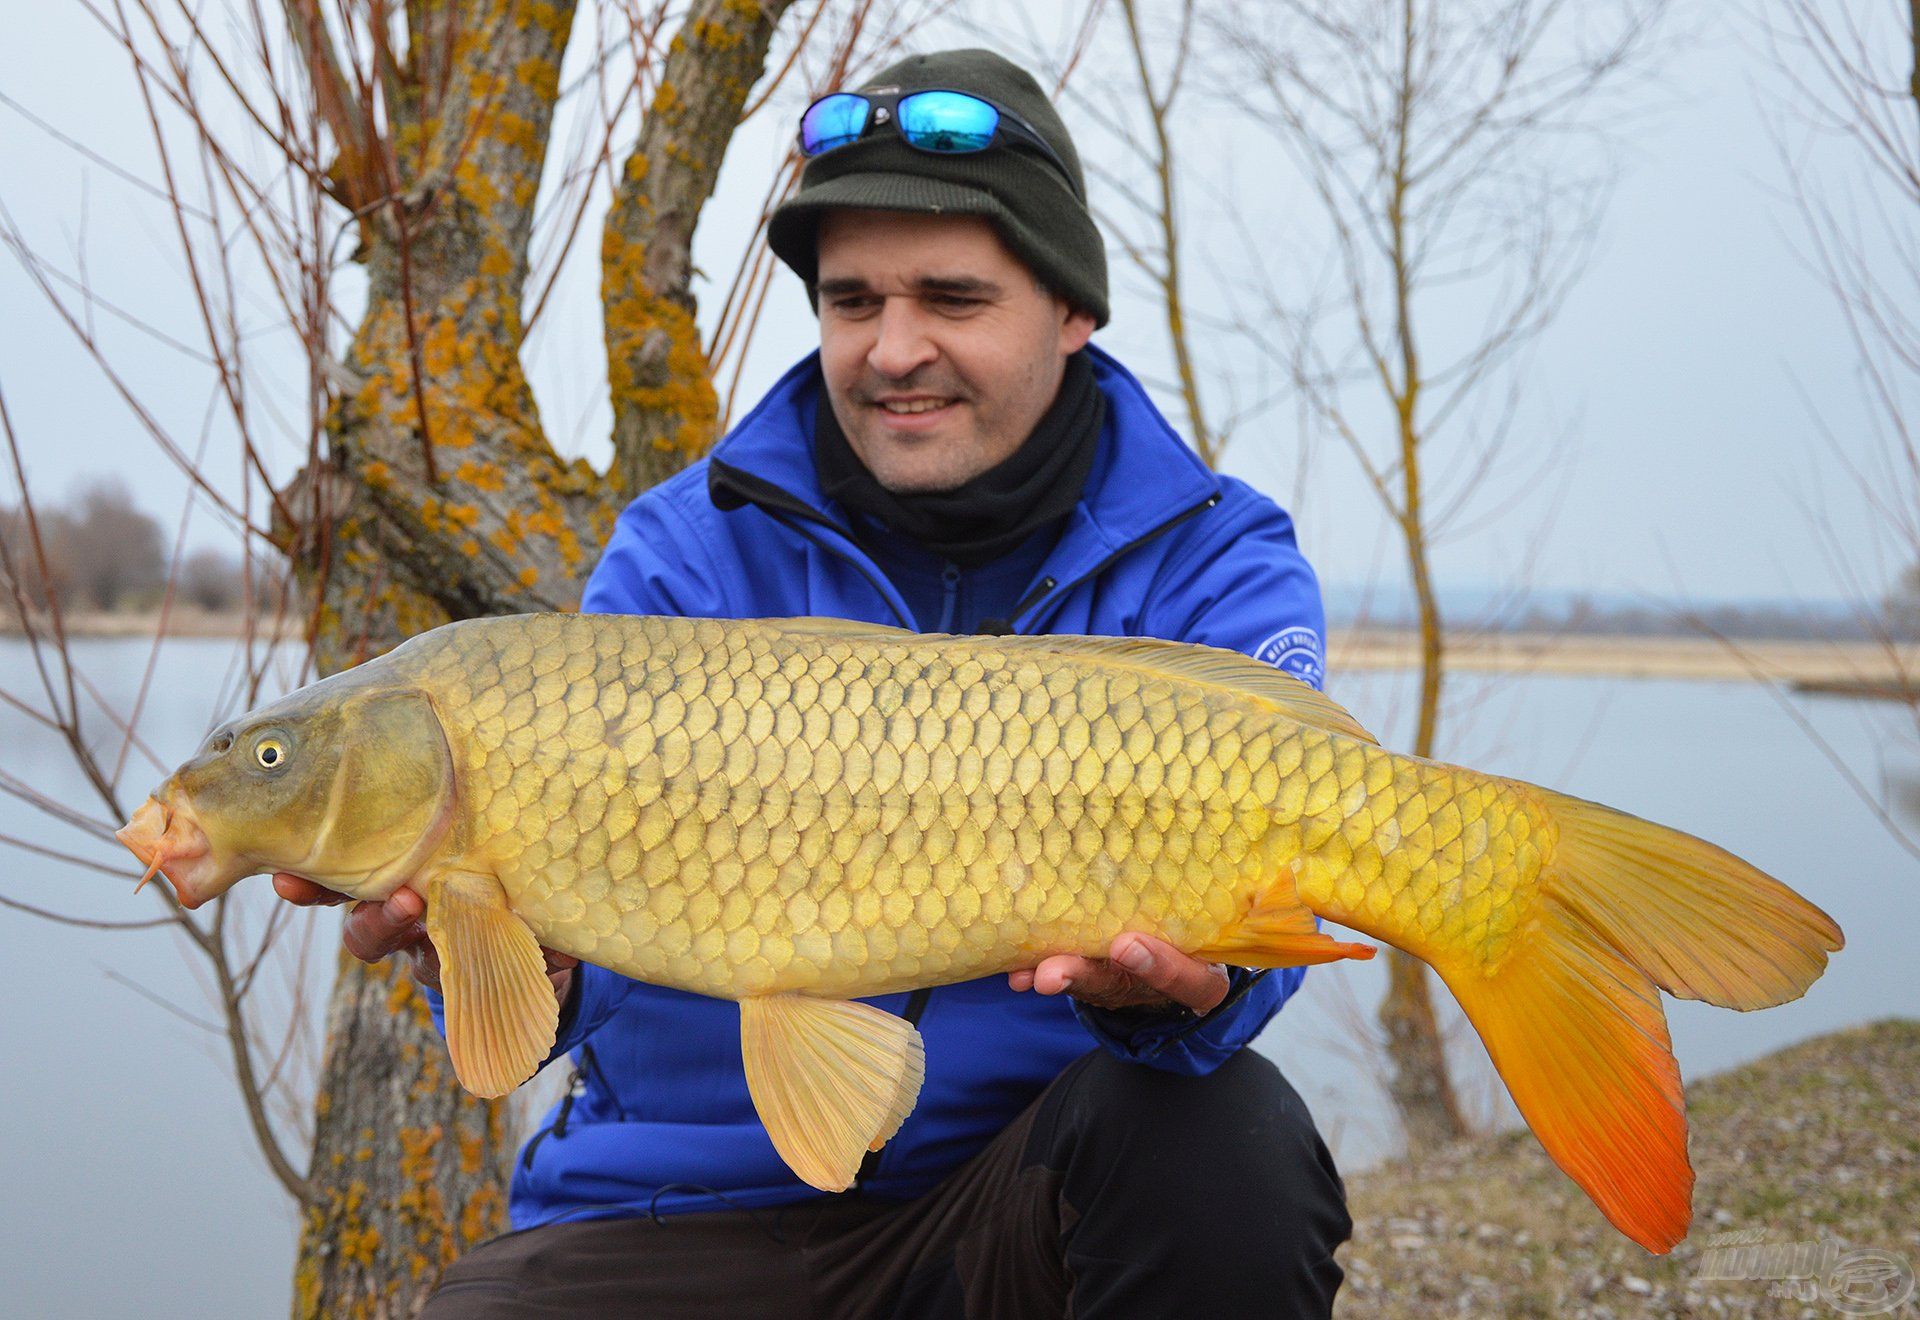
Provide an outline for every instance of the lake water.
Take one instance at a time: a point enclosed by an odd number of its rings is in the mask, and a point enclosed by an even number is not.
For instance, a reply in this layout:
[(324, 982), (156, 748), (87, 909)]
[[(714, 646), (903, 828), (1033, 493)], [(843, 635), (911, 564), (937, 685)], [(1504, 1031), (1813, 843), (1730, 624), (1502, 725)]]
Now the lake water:
[[(258, 1155), (228, 1071), (223, 1042), (153, 1000), (205, 1018), (215, 1012), (179, 936), (163, 931), (107, 932), (66, 928), (0, 907), (0, 1151), (8, 1194), (0, 1200), (0, 1312), (25, 1316), (262, 1316), (287, 1310), (295, 1212)], [(1889, 1015), (1919, 1016), (1920, 865), (1890, 837), (1774, 695), (1748, 684), (1467, 676), (1457, 679), (1443, 742), (1446, 758), (1547, 784), (1694, 832), (1744, 855), (1827, 909), (1845, 928), (1851, 945), (1801, 1002), (1747, 1016), (1669, 1000), (1672, 1037), (1687, 1077), (1719, 1070), (1812, 1035)], [(1395, 1142), (1366, 1031), (1385, 978), (1380, 962), (1318, 969), (1257, 1044), (1287, 1069), (1349, 1170), (1380, 1158)], [(234, 711), (232, 647), (220, 641), (173, 642), (163, 653), (141, 735), (169, 765), (191, 751), (215, 710)], [(0, 845), (0, 896), (103, 920), (153, 917), (160, 907), (118, 881)], [(1864, 779), (1913, 773), (1889, 713), (1865, 703), (1792, 697), (1788, 701)], [(60, 742), (20, 712), (0, 704), (0, 770), (94, 817), (104, 813)], [(1392, 746), (1406, 736), (1407, 675), (1335, 676), (1333, 691)], [(75, 648), (89, 680), (123, 710), (141, 684), (145, 644), (98, 640)], [(9, 797), (0, 797), (0, 832), (117, 862), (117, 854)], [(1457, 1038), (1463, 1092), (1485, 1121), (1505, 1121), (1505, 1100), (1469, 1030)], [(24, 642), (0, 638), (0, 690), (31, 699), (40, 689)], [(312, 938), (315, 996), (323, 996), (337, 917), (329, 913), (300, 921)], [(161, 776), (135, 755), (124, 778), (125, 802), (133, 805)], [(96, 745), (111, 743), (111, 726), (94, 719)]]

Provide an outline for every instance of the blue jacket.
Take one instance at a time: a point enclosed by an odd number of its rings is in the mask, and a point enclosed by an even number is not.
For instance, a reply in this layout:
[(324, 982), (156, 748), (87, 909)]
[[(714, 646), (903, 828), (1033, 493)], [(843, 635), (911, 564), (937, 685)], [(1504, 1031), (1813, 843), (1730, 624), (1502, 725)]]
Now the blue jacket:
[[(1008, 620), (1015, 632), (1153, 636), (1236, 648), (1319, 685), (1324, 615), (1315, 578), (1296, 546), (1289, 516), (1242, 482), (1212, 474), (1170, 428), (1136, 380), (1109, 356), (1093, 350), (1097, 381), (1109, 400), (1108, 418), (1082, 499), (1050, 548), (1034, 546), (1036, 565)], [(575, 1082), (520, 1154), (511, 1188), (511, 1218), (517, 1229), (568, 1219), (772, 1205), (820, 1196), (785, 1168), (756, 1117), (743, 1078), (735, 1004), (644, 984), (583, 964), (555, 1052), (575, 1051)], [(717, 617), (820, 615), (915, 627), (915, 613), (892, 577), (849, 533), (846, 513), (819, 493), (811, 454), (819, 367), (811, 356), (793, 368), (707, 458), (640, 496), (624, 511), (583, 596), (582, 611)], [(916, 1109), (858, 1184), (870, 1196), (916, 1197), (981, 1149), (1071, 1061), (1095, 1044), (1153, 1067), (1202, 1075), (1252, 1039), (1301, 981), (1302, 968), (1264, 976), (1236, 970), (1230, 1002), (1201, 1020), (1099, 1013), (1060, 999), (1011, 992), (1001, 976), (871, 1001), (917, 1021), (926, 1043), (926, 1080)], [(967, 574), (947, 572), (945, 618), (963, 618)]]

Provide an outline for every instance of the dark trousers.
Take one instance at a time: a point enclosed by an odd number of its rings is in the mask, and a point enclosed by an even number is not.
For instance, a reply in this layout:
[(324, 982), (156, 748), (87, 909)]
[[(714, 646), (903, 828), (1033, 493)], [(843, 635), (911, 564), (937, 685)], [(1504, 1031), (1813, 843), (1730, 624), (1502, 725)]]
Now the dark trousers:
[(502, 1320), (552, 1316), (885, 1318), (889, 1320), (1219, 1316), (1326, 1317), (1343, 1275), (1333, 1253), (1352, 1231), (1340, 1178), (1303, 1102), (1270, 1061), (1243, 1050), (1210, 1077), (1169, 1075), (1094, 1052), (1077, 1061), (979, 1155), (917, 1201), (885, 1202), (850, 1194), (771, 1210), (570, 1222), (514, 1233), (492, 1240), (452, 1264), (423, 1313), (423, 1320)]

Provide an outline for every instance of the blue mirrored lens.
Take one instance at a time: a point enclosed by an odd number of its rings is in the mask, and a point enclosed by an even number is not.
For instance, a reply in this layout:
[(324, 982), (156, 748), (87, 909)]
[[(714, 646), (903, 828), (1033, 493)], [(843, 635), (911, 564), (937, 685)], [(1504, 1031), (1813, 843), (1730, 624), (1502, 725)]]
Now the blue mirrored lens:
[(897, 111), (900, 130), (911, 144), (925, 151), (963, 153), (983, 150), (991, 143), (999, 120), (999, 113), (992, 105), (967, 94), (949, 91), (927, 91), (901, 99)]
[(801, 124), (801, 145), (804, 153), (811, 156), (844, 146), (858, 139), (867, 124), (870, 108), (865, 97), (847, 93), (838, 93), (823, 98), (812, 105), (804, 114)]

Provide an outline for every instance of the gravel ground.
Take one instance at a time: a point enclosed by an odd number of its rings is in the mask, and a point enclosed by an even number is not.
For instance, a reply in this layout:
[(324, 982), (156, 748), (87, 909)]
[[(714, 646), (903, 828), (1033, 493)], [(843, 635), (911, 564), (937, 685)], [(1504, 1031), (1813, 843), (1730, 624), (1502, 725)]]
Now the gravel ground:
[(1653, 1256), (1615, 1231), (1525, 1132), (1503, 1133), (1371, 1170), (1348, 1182), (1356, 1234), (1341, 1256), (1348, 1272), (1338, 1311), (1349, 1320), (1406, 1317), (1822, 1317), (1865, 1315), (1920, 1316), (1912, 1278), (1920, 1263), (1920, 1022), (1895, 1020), (1821, 1037), (1688, 1087), (1695, 1218), (1691, 1236), (1666, 1257)]

